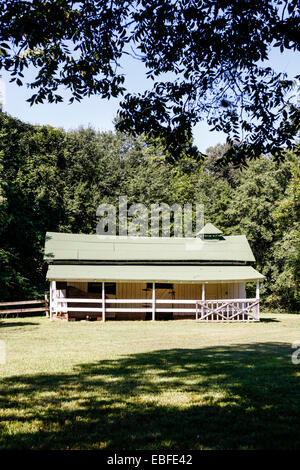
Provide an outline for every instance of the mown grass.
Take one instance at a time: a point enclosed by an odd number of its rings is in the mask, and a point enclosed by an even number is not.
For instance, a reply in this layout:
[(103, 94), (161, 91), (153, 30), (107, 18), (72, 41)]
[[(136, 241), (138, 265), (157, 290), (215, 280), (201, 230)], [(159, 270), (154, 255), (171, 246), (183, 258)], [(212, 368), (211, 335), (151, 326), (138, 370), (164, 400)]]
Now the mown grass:
[(0, 365), (1, 382), (0, 389), (0, 449), (171, 449), (300, 449), (300, 365), (294, 365), (291, 360), (293, 342), (300, 339), (300, 315), (264, 314), (262, 323), (228, 324), (198, 324), (193, 321), (149, 322), (99, 322), (51, 323), (45, 318), (4, 319), (0, 321), (0, 339), (6, 342), (7, 360), (5, 365)]

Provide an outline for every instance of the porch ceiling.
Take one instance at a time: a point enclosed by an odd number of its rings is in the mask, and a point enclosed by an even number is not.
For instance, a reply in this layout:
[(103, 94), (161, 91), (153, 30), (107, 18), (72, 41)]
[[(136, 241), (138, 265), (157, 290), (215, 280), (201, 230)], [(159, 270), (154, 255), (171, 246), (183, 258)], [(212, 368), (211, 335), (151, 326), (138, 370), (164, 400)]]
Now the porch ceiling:
[(48, 280), (90, 281), (143, 282), (188, 282), (190, 283), (197, 282), (213, 283), (218, 282), (235, 282), (263, 280), (264, 276), (250, 266), (188, 266), (184, 265), (178, 266), (159, 266), (149, 265), (145, 266), (129, 265), (49, 265), (47, 276)]

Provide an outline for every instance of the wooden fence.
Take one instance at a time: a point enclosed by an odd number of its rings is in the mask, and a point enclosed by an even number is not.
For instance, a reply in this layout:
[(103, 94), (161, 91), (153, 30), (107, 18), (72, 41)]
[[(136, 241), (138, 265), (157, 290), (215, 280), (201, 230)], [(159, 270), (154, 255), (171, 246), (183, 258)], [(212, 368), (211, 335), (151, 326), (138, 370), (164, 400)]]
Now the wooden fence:
[[(45, 299), (35, 300), (16, 301), (6, 302), (0, 302), (0, 316), (4, 317), (11, 316), (19, 316), (19, 314), (30, 314), (39, 312), (43, 312), (48, 315), (49, 310), (48, 299), (46, 296)], [(38, 307), (35, 305), (39, 305)]]

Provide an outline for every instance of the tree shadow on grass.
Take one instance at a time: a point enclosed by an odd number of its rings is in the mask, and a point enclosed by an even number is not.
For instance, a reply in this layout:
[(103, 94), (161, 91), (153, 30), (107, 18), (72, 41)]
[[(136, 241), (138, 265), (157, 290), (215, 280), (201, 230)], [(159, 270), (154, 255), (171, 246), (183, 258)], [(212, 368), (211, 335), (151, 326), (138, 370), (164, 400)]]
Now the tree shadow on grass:
[(268, 318), (260, 317), (260, 322), (263, 323), (269, 323), (280, 322), (280, 320), (273, 318)]
[(297, 368), (291, 361), (291, 345), (283, 343), (246, 344), (198, 349), (176, 349), (134, 354), (115, 360), (106, 360), (77, 366), (72, 374), (17, 376), (2, 381), (0, 407), (7, 409), (2, 421), (1, 447), (9, 449), (80, 449), (182, 449), (296, 449), (300, 447), (299, 419), (300, 415), (300, 389)]
[(1, 328), (12, 327), (16, 327), (33, 326), (39, 326), (39, 323), (37, 322), (10, 322), (12, 321), (4, 322), (6, 321), (1, 319), (0, 322), (0, 330)]

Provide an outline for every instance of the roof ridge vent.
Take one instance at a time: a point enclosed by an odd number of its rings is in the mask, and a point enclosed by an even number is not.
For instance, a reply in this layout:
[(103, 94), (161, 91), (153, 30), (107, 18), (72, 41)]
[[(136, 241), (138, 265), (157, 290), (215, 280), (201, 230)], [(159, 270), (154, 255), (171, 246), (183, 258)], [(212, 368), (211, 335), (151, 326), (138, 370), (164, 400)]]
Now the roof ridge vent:
[(213, 225), (213, 224), (209, 222), (207, 223), (206, 223), (204, 227), (198, 232), (196, 236), (200, 238), (209, 239), (219, 239), (223, 238), (222, 236), (223, 232), (218, 228)]

